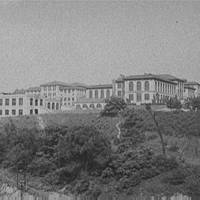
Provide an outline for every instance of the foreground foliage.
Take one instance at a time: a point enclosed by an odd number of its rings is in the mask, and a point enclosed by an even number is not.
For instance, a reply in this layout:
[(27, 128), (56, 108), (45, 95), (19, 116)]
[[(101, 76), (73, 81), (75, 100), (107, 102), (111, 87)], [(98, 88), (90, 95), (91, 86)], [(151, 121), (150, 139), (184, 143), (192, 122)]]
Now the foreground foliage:
[[(185, 191), (194, 193), (200, 191), (194, 188), (200, 187), (199, 170), (180, 162), (175, 156), (168, 155), (163, 155), (162, 152), (155, 152), (145, 144), (149, 139), (145, 132), (147, 131), (154, 132), (158, 130), (150, 114), (144, 110), (125, 109), (122, 113), (121, 132), (120, 138), (112, 140), (110, 136), (102, 132), (101, 127), (82, 125), (74, 125), (70, 127), (49, 127), (42, 131), (37, 129), (19, 129), (11, 122), (5, 125), (5, 129), (0, 135), (0, 162), (3, 167), (10, 168), (15, 172), (21, 170), (33, 176), (39, 177), (43, 177), (44, 184), (67, 188), (67, 190), (75, 193), (89, 195), (94, 199), (102, 192), (104, 188), (109, 188), (113, 192), (118, 192), (130, 194), (134, 192), (134, 188), (146, 181), (161, 176), (160, 180), (162, 185), (179, 186), (186, 189)], [(168, 113), (163, 113), (157, 112), (155, 118), (162, 132), (165, 137), (173, 135), (179, 137), (183, 136), (190, 137), (199, 137), (200, 132), (199, 113), (197, 112), (184, 113), (180, 112)], [(192, 189), (188, 183), (194, 186)]]

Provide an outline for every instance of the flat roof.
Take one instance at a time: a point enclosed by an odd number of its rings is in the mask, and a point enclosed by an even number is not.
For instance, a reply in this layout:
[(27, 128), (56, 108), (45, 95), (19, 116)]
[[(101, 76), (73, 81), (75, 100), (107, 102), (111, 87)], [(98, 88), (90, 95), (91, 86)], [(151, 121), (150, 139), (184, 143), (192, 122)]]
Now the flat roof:
[(174, 82), (171, 80), (165, 78), (167, 77), (162, 77), (159, 75), (149, 74), (145, 74), (143, 75), (133, 75), (127, 76), (123, 79), (126, 80), (143, 80), (141, 79), (145, 80), (152, 79), (159, 80), (165, 82), (167, 82), (173, 84), (178, 84)]
[(42, 86), (59, 86), (73, 88), (71, 87), (76, 88), (84, 88), (88, 87), (84, 84), (82, 83), (67, 83), (59, 81), (51, 81), (53, 82), (49, 82), (39, 85)]
[(108, 88), (112, 88), (112, 84), (101, 84), (97, 85), (91, 85), (87, 86), (87, 89), (103, 89), (106, 88), (104, 89)]

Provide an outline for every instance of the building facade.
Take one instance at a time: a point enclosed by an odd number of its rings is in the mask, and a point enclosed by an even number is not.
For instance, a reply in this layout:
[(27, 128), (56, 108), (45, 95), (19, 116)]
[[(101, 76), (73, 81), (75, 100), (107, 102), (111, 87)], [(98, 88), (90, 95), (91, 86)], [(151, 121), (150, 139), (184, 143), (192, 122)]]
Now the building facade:
[(186, 85), (184, 87), (184, 100), (191, 99), (189, 98), (194, 98), (195, 96), (195, 90), (197, 90), (193, 87)]
[(160, 77), (156, 75), (149, 74), (145, 74), (143, 75), (138, 75), (119, 77), (120, 78), (114, 81), (113, 82), (114, 86), (115, 96), (122, 98), (127, 102), (135, 104), (157, 103), (161, 104), (171, 97), (175, 97), (176, 93), (176, 91), (177, 83), (174, 82)]
[(192, 81), (194, 82), (187, 82), (186, 81), (185, 86), (191, 87), (195, 89), (194, 95), (196, 96), (194, 97), (199, 97), (200, 95), (200, 84), (198, 82)]
[(80, 83), (68, 83), (57, 81), (50, 82), (42, 84), (38, 87), (32, 87), (25, 90), (16, 90), (12, 93), (0, 93), (0, 117), (28, 115), (34, 115), (46, 113), (52, 113), (78, 109), (99, 110), (103, 109), (106, 104), (106, 100), (113, 96), (115, 96), (124, 99), (127, 103), (140, 105), (141, 104), (165, 104), (167, 99), (172, 97), (176, 97), (180, 100), (186, 99), (195, 96), (200, 96), (200, 84), (196, 82), (187, 82), (187, 81), (168, 74), (145, 74), (141, 75), (132, 75), (128, 76), (122, 75), (117, 79), (113, 80), (111, 84), (87, 85)]

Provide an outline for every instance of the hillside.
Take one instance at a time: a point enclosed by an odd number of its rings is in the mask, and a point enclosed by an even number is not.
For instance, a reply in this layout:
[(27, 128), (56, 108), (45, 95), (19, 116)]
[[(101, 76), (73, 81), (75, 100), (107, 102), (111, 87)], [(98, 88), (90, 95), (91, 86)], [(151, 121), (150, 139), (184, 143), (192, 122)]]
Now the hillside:
[[(198, 175), (200, 170), (200, 149), (199, 145), (200, 141), (200, 113), (196, 112), (156, 112), (156, 119), (164, 139), (164, 146), (166, 150), (166, 157), (162, 152), (162, 145), (158, 132), (150, 114), (144, 110), (127, 109), (122, 113), (120, 117), (102, 117), (98, 114), (92, 113), (85, 113), (77, 114), (73, 113), (47, 114), (43, 115), (8, 119), (1, 119), (0, 124), (1, 131), (0, 158), (2, 168), (10, 173), (11, 177), (20, 169), (28, 174), (30, 186), (40, 189), (51, 190), (60, 190), (77, 194), (83, 194), (87, 196), (94, 196), (106, 191), (114, 195), (117, 191), (121, 194), (135, 194), (143, 188), (144, 192), (154, 193), (158, 192), (174, 192), (199, 193), (200, 183), (200, 179)], [(118, 133), (120, 128), (120, 139)]]

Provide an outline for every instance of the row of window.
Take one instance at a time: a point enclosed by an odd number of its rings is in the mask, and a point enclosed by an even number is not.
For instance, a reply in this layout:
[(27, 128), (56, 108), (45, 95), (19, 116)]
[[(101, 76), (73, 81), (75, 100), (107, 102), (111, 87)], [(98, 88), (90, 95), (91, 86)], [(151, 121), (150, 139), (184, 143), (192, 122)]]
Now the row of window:
[(110, 91), (109, 89), (106, 90), (106, 94), (105, 95), (103, 88), (100, 92), (100, 95), (99, 92), (100, 91), (96, 90), (94, 92), (94, 97), (93, 94), (93, 90), (89, 90), (89, 98), (93, 98), (93, 97), (97, 99), (99, 98), (103, 98), (101, 99), (106, 98), (108, 98), (106, 99), (110, 98), (110, 94), (111, 96)]
[(48, 102), (47, 107), (49, 109), (56, 110), (54, 109), (59, 110), (59, 103), (53, 103), (55, 102), (52, 103)]
[(71, 97), (66, 98), (66, 97), (62, 99), (60, 100), (63, 101), (61, 100), (66, 101), (68, 100), (69, 101), (73, 100), (72, 101), (76, 100), (73, 98), (75, 97), (69, 98)]
[[(5, 106), (9, 106), (10, 105), (10, 101), (11, 101), (11, 105), (14, 106), (16, 106), (17, 104), (17, 99), (16, 98), (12, 98), (12, 99), (7, 98), (5, 99), (0, 99), (0, 106), (7, 105)], [(19, 106), (23, 105), (23, 98), (19, 98), (18, 103), (18, 105), (21, 105)]]
[[(142, 89), (142, 85), (141, 81), (137, 81), (136, 85), (136, 89), (137, 91), (141, 91)], [(144, 85), (144, 89), (145, 91), (149, 91), (150, 89), (150, 85), (149, 81), (145, 81)], [(134, 91), (134, 85), (133, 81), (130, 81), (129, 84), (129, 91)]]
[(175, 92), (175, 88), (176, 90), (175, 85), (172, 85), (170, 84), (157, 81), (155, 83), (155, 88), (156, 92), (160, 92), (168, 94), (174, 94)]
[(19, 109), (17, 114), (17, 110), (14, 109), (10, 110), (7, 109), (3, 111), (3, 110), (0, 109), (0, 115), (1, 115), (5, 114), (6, 116), (11, 115), (13, 115), (14, 116), (18, 114), (19, 115), (23, 115), (23, 109)]
[(43, 99), (35, 99), (35, 102), (33, 98), (30, 98), (30, 106), (33, 106), (33, 104), (36, 106), (40, 106), (38, 105), (43, 106)]
[(55, 91), (56, 90), (56, 86), (47, 86), (49, 87), (44, 87), (44, 91), (48, 91), (46, 90), (50, 91), (52, 90)]
[[(84, 104), (83, 103), (82, 108), (89, 109), (87, 108), (93, 109), (98, 108), (96, 109), (101, 109), (103, 106), (102, 105), (98, 103), (96, 106), (96, 108), (94, 104), (86, 105), (88, 104)], [(76, 107), (76, 109), (81, 109), (81, 105), (79, 104), (77, 104)]]
[[(138, 102), (142, 101), (142, 94), (140, 93), (136, 93), (136, 101)], [(146, 93), (145, 95), (144, 93), (144, 100), (146, 101), (150, 100), (150, 94)], [(134, 101), (134, 94), (129, 94), (129, 100), (130, 102)]]

